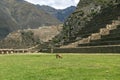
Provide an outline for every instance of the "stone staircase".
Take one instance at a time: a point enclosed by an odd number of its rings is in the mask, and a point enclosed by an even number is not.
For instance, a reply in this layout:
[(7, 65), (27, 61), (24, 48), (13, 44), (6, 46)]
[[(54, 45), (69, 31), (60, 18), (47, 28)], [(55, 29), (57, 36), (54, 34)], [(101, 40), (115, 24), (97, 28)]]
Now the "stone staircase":
[(111, 24), (107, 24), (104, 28), (100, 28), (99, 31), (100, 32), (94, 33), (93, 33), (89, 36), (85, 38), (81, 38), (83, 39), (77, 41), (64, 46), (59, 47), (62, 48), (72, 48), (86, 46), (93, 46), (108, 45), (115, 45), (120, 44), (120, 18), (119, 16), (117, 20), (113, 20)]

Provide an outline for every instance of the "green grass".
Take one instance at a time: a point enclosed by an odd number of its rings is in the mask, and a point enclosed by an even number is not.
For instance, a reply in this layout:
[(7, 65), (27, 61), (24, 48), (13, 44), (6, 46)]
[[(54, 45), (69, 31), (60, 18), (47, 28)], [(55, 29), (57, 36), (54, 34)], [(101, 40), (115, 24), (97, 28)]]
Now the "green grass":
[(27, 54), (29, 55), (0, 55), (0, 80), (120, 80), (120, 55), (102, 55), (98, 54), (98, 55), (93, 54), (89, 55), (88, 54), (84, 55), (85, 54), (75, 55), (68, 55), (64, 54), (63, 57), (63, 59), (57, 59), (56, 60), (55, 55), (41, 55), (43, 54), (38, 55), (38, 54), (31, 55)]

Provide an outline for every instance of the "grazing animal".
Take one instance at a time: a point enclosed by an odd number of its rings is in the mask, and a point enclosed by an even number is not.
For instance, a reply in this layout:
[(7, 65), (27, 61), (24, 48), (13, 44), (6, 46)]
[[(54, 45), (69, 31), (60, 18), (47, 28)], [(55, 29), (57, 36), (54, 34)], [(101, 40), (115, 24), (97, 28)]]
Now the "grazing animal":
[(56, 54), (56, 58), (63, 58), (61, 54)]

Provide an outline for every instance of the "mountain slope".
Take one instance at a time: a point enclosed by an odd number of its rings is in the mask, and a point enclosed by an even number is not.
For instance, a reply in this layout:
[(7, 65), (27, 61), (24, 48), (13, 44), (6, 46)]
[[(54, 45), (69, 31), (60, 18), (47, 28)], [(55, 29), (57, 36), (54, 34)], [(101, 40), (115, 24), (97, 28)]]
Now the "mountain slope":
[(64, 24), (63, 30), (61, 34), (59, 35), (57, 39), (58, 39), (63, 43), (69, 43), (82, 38), (87, 37), (92, 33), (96, 33), (99, 29), (103, 27), (107, 24), (111, 23), (112, 20), (116, 20), (120, 14), (120, 0), (81, 0), (78, 5), (77, 8), (74, 13), (72, 13)]
[(7, 9), (4, 5), (3, 7), (3, 3), (2, 5), (0, 1), (0, 39), (4, 37), (10, 32), (12, 32), (10, 31), (17, 29), (15, 28), (19, 26), (18, 25), (12, 18), (10, 13), (9, 12), (8, 7)]
[(43, 10), (48, 13), (52, 15), (62, 22), (64, 22), (68, 17), (71, 13), (73, 13), (76, 8), (75, 6), (71, 6), (65, 9), (56, 9), (49, 6), (42, 5), (44, 6), (37, 5), (38, 8)]
[(55, 18), (51, 15), (47, 13), (42, 10), (40, 10), (37, 8), (36, 7), (36, 6), (23, 0), (1, 0), (0, 3), (0, 29), (1, 30), (0, 33), (1, 38), (5, 37), (8, 33), (17, 29), (35, 28), (37, 28), (44, 25), (55, 25), (60, 24), (60, 21)]

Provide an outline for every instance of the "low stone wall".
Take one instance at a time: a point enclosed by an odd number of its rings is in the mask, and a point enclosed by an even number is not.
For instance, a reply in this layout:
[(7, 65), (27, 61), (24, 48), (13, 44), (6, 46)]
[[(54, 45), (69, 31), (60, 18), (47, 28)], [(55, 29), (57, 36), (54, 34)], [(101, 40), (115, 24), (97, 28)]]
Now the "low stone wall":
[[(53, 49), (53, 53), (120, 53), (120, 46), (98, 46), (94, 47), (83, 47), (79, 48), (81, 47), (77, 48), (57, 48)], [(50, 51), (49, 49), (48, 53)]]
[(0, 54), (6, 54), (19, 53), (25, 53), (30, 52), (30, 51), (23, 49), (0, 49)]

